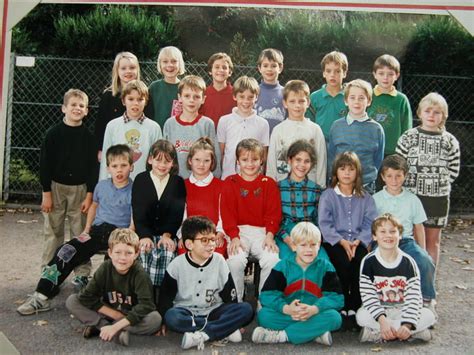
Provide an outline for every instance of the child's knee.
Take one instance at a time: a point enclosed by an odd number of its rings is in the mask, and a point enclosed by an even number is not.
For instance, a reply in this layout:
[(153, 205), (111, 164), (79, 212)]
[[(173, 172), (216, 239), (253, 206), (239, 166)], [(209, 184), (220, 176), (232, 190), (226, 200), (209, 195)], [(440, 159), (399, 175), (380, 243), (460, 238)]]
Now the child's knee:
[(227, 259), (227, 263), (230, 269), (234, 271), (243, 271), (245, 268), (247, 264), (247, 258), (243, 252), (241, 252), (233, 255), (229, 255), (229, 258)]
[(259, 261), (259, 263), (262, 269), (272, 269), (280, 260), (278, 253), (265, 252), (261, 257)]

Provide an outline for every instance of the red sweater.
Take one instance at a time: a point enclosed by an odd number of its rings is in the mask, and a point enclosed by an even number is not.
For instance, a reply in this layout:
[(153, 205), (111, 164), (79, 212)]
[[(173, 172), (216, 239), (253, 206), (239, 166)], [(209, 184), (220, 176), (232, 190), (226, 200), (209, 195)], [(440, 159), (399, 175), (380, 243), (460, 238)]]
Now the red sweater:
[(224, 182), (221, 201), (221, 216), (224, 230), (231, 239), (239, 237), (239, 225), (249, 225), (259, 227), (265, 227), (267, 232), (271, 232), (275, 235), (279, 228), (282, 216), (280, 192), (276, 183), (272, 178), (263, 175), (259, 175), (254, 181), (245, 181), (238, 174), (227, 177)]
[(219, 220), (219, 202), (223, 184), (223, 181), (215, 177), (208, 186), (197, 186), (196, 184), (192, 184), (188, 179), (185, 180), (186, 192), (186, 207), (187, 217), (195, 216), (198, 215), (205, 216), (211, 219), (214, 224), (217, 225)]
[(226, 87), (222, 90), (218, 91), (214, 88), (212, 84), (206, 88), (205, 94), (206, 98), (204, 103), (200, 109), (200, 113), (212, 119), (214, 123), (217, 131), (218, 120), (223, 116), (231, 113), (233, 107), (236, 107), (236, 103), (233, 97), (233, 87), (229, 82)]

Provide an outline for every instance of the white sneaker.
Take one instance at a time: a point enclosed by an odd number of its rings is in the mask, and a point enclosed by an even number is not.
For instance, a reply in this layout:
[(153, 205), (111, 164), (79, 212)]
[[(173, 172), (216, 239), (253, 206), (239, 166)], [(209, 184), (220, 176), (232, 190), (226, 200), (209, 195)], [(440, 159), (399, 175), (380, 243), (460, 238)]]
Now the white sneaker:
[(315, 342), (325, 345), (330, 346), (333, 344), (331, 332), (327, 331), (327, 332), (316, 338), (315, 337)]
[(197, 347), (197, 350), (203, 350), (205, 341), (209, 340), (209, 336), (205, 333), (200, 331), (195, 331), (197, 332), (185, 332), (182, 339), (181, 346), (184, 349), (189, 349), (193, 347)]
[(254, 329), (252, 336), (252, 341), (255, 343), (282, 343), (286, 342), (287, 337), (284, 331), (272, 330), (261, 327), (258, 327)]
[(415, 339), (419, 339), (426, 342), (430, 341), (432, 338), (432, 334), (430, 330), (428, 329), (426, 329), (419, 332), (412, 334), (412, 338)]
[(371, 328), (367, 327), (362, 327), (361, 330), (359, 337), (360, 342), (372, 342), (376, 343), (381, 341), (381, 337), (380, 332)]
[(25, 302), (17, 308), (17, 312), (23, 315), (31, 315), (36, 314), (40, 312), (48, 311), (51, 309), (50, 302), (47, 297), (35, 291), (33, 295), (28, 295), (29, 297)]
[(242, 335), (240, 331), (240, 329), (237, 329), (226, 338), (229, 342), (236, 343), (238, 343), (242, 341)]

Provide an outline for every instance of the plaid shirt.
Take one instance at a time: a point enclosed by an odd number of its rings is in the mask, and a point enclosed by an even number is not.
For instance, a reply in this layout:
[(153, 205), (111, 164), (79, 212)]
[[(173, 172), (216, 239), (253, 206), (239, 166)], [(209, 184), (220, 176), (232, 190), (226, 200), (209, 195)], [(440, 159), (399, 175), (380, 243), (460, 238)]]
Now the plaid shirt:
[(319, 199), (322, 192), (322, 188), (314, 182), (306, 178), (306, 179), (301, 182), (292, 181), (289, 177), (278, 182), (281, 195), (283, 217), (281, 225), (276, 237), (283, 239), (289, 236), (294, 226), (299, 222), (305, 221), (312, 222), (317, 226), (318, 224), (318, 209)]
[(141, 263), (144, 269), (150, 277), (152, 282), (153, 286), (161, 286), (167, 267), (176, 255), (173, 251), (172, 253), (162, 246), (160, 248), (156, 248), (156, 245), (160, 239), (160, 236), (153, 236), (153, 240), (155, 247), (148, 253), (141, 251), (140, 256)]
[[(123, 115), (123, 119), (125, 124), (134, 119), (132, 119), (129, 117), (128, 116), (126, 110)], [(146, 117), (145, 116), (143, 112), (141, 116), (141, 117), (135, 120), (140, 124), (142, 124)]]

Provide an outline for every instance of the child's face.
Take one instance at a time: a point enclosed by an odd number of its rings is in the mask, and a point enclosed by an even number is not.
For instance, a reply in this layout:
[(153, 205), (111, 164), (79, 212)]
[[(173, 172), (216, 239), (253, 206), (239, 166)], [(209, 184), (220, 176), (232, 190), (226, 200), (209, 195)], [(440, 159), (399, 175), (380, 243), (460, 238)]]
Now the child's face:
[(441, 124), (443, 121), (443, 114), (442, 110), (439, 106), (435, 105), (431, 106), (432, 105), (427, 105), (422, 108), (420, 116), (421, 122), (421, 128), (426, 130), (435, 132), (440, 130)]
[(250, 151), (242, 151), (239, 156), (237, 163), (240, 169), (240, 174), (243, 179), (247, 181), (252, 181), (259, 175), (262, 162), (260, 155)]
[(275, 84), (277, 83), (279, 74), (282, 72), (283, 66), (281, 66), (276, 62), (275, 61), (264, 58), (260, 65), (259, 64), (258, 69), (265, 83), (271, 84)]
[(296, 254), (296, 260), (299, 265), (305, 268), (313, 262), (316, 258), (318, 254), (320, 248), (320, 244), (315, 240), (302, 240), (297, 243), (295, 243), (293, 249)]
[(305, 93), (301, 91), (297, 92), (290, 91), (287, 96), (286, 100), (283, 100), (283, 106), (287, 109), (289, 118), (295, 120), (304, 120), (306, 111), (309, 106), (309, 100)]
[(112, 249), (108, 248), (108, 254), (112, 261), (114, 267), (118, 273), (124, 275), (129, 271), (139, 254), (135, 250), (135, 248), (127, 244), (123, 243), (119, 243), (114, 245)]
[(288, 160), (288, 165), (289, 163), (291, 173), (290, 174), (291, 179), (295, 181), (303, 181), (309, 172), (311, 168), (311, 159), (309, 153), (302, 151), (297, 154)]
[(216, 236), (214, 233), (210, 233), (206, 234), (198, 233), (194, 240), (186, 240), (186, 247), (190, 252), (192, 259), (201, 264), (205, 262), (209, 257), (211, 257), (215, 249), (216, 243)]
[(229, 66), (229, 65), (225, 59), (219, 59), (215, 61), (214, 62), (212, 66), (211, 73), (210, 73), (215, 84), (226, 84), (227, 80), (231, 76), (232, 72)]
[(196, 151), (192, 158), (189, 161), (193, 175), (196, 179), (201, 180), (207, 177), (211, 171), (212, 159), (212, 152), (208, 150), (201, 149)]
[(402, 187), (405, 179), (405, 175), (403, 170), (397, 170), (390, 168), (386, 169), (385, 169), (381, 176), (386, 186), (388, 192), (394, 195), (398, 195), (402, 190)]
[(152, 172), (155, 176), (161, 179), (165, 177), (169, 174), (173, 166), (173, 161), (163, 153), (158, 153), (155, 157), (150, 156), (147, 163), (151, 165)]
[(189, 113), (193, 114), (197, 113), (199, 109), (204, 102), (204, 92), (200, 90), (194, 90), (190, 87), (184, 86), (180, 94), (178, 94), (179, 101), (182, 103), (183, 111)]
[(345, 165), (343, 166), (338, 168), (337, 171), (337, 179), (339, 184), (346, 185), (354, 185), (356, 180), (357, 172), (355, 167), (351, 165)]
[(376, 230), (375, 234), (373, 238), (377, 243), (379, 248), (382, 250), (392, 250), (398, 247), (401, 237), (398, 229), (391, 222), (387, 221), (381, 224)]
[(137, 64), (131, 61), (127, 58), (123, 58), (119, 60), (118, 70), (118, 74), (120, 81), (121, 85), (124, 86), (124, 85), (132, 80), (136, 80), (138, 75), (138, 68)]
[(179, 69), (179, 61), (175, 58), (167, 56), (163, 56), (160, 61), (160, 66), (163, 77), (164, 77), (165, 81), (170, 82), (174, 82), (176, 79), (178, 75)]
[(351, 87), (349, 90), (348, 96), (345, 102), (348, 107), (350, 115), (355, 118), (359, 118), (364, 117), (366, 113), (366, 109), (370, 103), (370, 102), (366, 93), (362, 88), (356, 87)]
[(84, 118), (88, 114), (88, 109), (84, 99), (78, 96), (71, 96), (67, 101), (66, 105), (62, 105), (62, 111), (65, 115), (65, 120), (68, 125), (73, 126), (77, 126), (81, 125)]
[(240, 92), (235, 95), (234, 98), (236, 101), (236, 105), (240, 115), (245, 116), (249, 116), (253, 113), (253, 109), (257, 100), (258, 96), (250, 91), (251, 90), (245, 90), (244, 92)]
[(327, 86), (340, 90), (343, 80), (346, 76), (346, 74), (342, 69), (340, 65), (340, 64), (334, 62), (330, 62), (326, 64), (323, 72), (323, 76), (326, 80)]
[(115, 186), (123, 186), (127, 184), (129, 179), (130, 172), (133, 170), (133, 166), (129, 162), (128, 156), (123, 155), (118, 155), (120, 156), (111, 157), (107, 167), (107, 171), (111, 174), (112, 181)]
[(137, 90), (130, 90), (132, 91), (123, 98), (123, 103), (126, 109), (126, 113), (129, 118), (135, 120), (139, 119), (143, 114), (144, 109), (146, 104), (146, 100), (144, 96), (141, 96)]
[(390, 91), (396, 80), (398, 79), (399, 75), (396, 71), (388, 67), (381, 67), (376, 70), (373, 74), (377, 82), (377, 84), (382, 90), (387, 92)]

